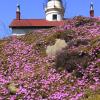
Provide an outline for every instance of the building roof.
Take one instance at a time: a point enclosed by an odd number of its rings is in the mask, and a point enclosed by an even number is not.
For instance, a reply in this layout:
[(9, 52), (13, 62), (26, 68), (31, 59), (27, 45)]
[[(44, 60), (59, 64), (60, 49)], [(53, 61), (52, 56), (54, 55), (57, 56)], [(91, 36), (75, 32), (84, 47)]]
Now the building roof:
[(59, 21), (48, 21), (44, 19), (19, 19), (21, 20), (14, 19), (9, 26), (11, 28), (21, 28), (25, 27), (23, 28), (37, 27), (53, 27), (63, 25), (65, 24), (65, 20)]

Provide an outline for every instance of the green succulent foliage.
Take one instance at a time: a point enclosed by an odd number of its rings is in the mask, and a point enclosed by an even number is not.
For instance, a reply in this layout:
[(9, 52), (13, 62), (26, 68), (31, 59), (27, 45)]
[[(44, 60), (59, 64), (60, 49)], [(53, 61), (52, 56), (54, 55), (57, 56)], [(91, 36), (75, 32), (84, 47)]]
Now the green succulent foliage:
[(8, 91), (9, 89), (10, 94), (16, 94), (18, 90), (18, 89), (15, 85), (14, 83), (10, 83), (8, 86)]
[(100, 100), (100, 94), (94, 94), (96, 95), (92, 95), (87, 98), (81, 100)]
[(100, 25), (100, 22), (97, 22), (97, 25)]
[(80, 99), (83, 100), (100, 100), (100, 90), (94, 91), (90, 89), (87, 89), (85, 90), (85, 94), (84, 98)]

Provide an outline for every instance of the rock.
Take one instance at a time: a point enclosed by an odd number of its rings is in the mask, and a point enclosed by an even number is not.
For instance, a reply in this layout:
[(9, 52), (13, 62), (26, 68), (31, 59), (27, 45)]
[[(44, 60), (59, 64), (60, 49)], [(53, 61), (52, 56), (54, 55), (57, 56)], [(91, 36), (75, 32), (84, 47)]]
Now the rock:
[(65, 41), (66, 40), (56, 39), (56, 43), (54, 45), (50, 46), (47, 47), (46, 52), (49, 57), (50, 57), (54, 56), (64, 48), (68, 45), (67, 44)]

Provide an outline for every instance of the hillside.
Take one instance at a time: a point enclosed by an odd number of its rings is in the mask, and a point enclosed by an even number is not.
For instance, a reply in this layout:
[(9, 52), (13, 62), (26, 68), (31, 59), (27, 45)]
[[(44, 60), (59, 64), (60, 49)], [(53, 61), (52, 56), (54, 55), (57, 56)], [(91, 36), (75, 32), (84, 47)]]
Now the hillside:
[[(16, 37), (18, 36), (13, 36), (0, 40), (0, 100), (100, 100), (100, 19), (96, 18), (91, 19), (80, 16), (72, 19), (69, 19), (65, 21), (65, 26), (61, 26), (54, 28), (42, 30), (38, 30), (29, 33), (24, 36)], [(60, 49), (62, 45), (62, 43), (60, 47), (60, 41), (58, 45), (56, 44), (58, 39), (61, 40), (65, 41), (66, 45), (65, 47)], [(47, 51), (48, 46), (53, 48), (48, 50)]]

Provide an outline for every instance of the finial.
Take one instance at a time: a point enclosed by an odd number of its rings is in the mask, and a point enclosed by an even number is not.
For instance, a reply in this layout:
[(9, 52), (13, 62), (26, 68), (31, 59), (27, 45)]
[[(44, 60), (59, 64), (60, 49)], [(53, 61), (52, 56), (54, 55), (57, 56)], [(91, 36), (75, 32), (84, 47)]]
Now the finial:
[(16, 19), (19, 20), (20, 20), (20, 14), (21, 16), (20, 10), (20, 6), (21, 5), (17, 4), (16, 16)]
[(93, 2), (91, 0), (90, 6), (90, 10), (94, 10), (93, 6)]
[(93, 5), (93, 2), (91, 0), (91, 5)]
[(93, 2), (91, 2), (90, 5), (90, 17), (94, 17), (94, 11)]
[(20, 4), (17, 4), (17, 10), (15, 11), (20, 12)]

